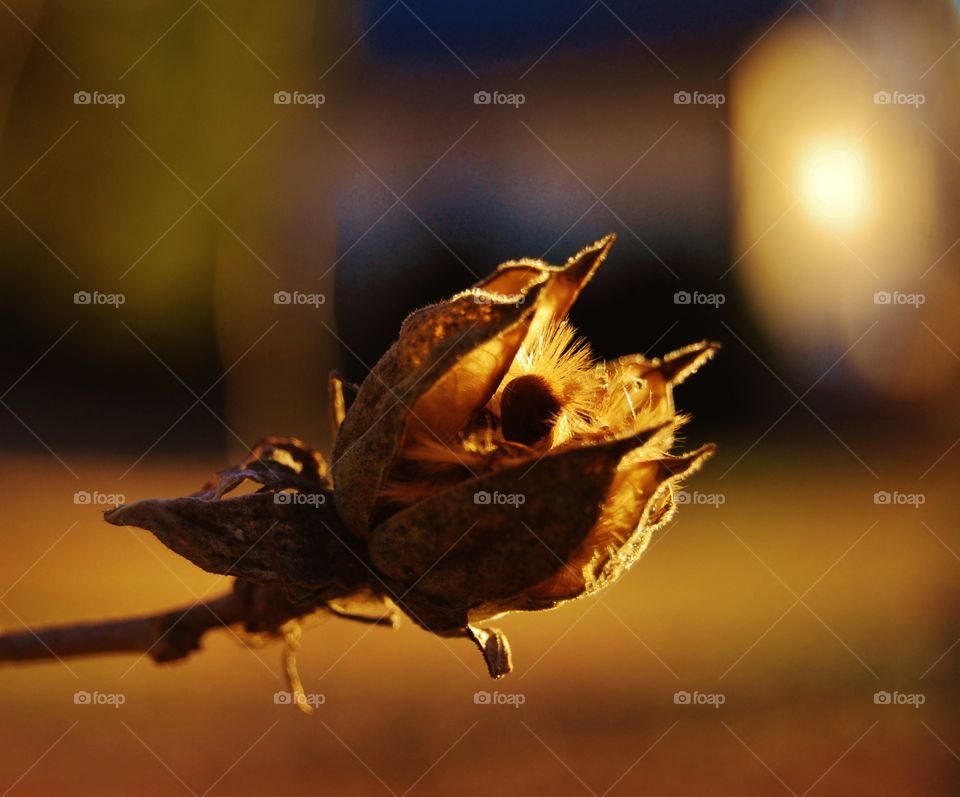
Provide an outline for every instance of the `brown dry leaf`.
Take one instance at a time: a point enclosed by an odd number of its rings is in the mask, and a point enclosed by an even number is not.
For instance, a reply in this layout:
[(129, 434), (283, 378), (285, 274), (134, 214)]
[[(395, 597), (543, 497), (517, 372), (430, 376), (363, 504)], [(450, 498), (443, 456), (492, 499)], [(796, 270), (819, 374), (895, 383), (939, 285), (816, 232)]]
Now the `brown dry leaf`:
[[(295, 439), (268, 438), (256, 446), (252, 456), (238, 466), (219, 473), (193, 496), (169, 499), (146, 499), (105, 512), (105, 520), (116, 525), (137, 526), (151, 531), (161, 542), (208, 572), (235, 576), (254, 583), (278, 583), (291, 602), (312, 608), (328, 599), (345, 597), (369, 581), (365, 548), (344, 531), (335, 510), (326, 466), (320, 454)], [(228, 494), (249, 480), (261, 486), (257, 492), (228, 498)]]

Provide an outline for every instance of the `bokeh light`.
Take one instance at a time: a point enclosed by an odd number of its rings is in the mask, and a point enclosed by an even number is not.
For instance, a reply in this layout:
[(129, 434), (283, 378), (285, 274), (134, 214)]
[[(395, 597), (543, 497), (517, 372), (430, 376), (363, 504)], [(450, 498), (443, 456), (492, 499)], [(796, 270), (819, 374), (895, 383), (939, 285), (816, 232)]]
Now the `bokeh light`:
[[(813, 18), (799, 17), (777, 27), (746, 57), (734, 76), (732, 106), (734, 193), (737, 209), (735, 273), (742, 279), (758, 318), (786, 357), (803, 371), (812, 363), (847, 357), (836, 376), (883, 395), (937, 401), (935, 391), (956, 378), (958, 362), (948, 354), (960, 344), (951, 316), (956, 302), (949, 272), (957, 257), (951, 246), (960, 233), (960, 220), (943, 209), (948, 174), (958, 166), (956, 157), (935, 131), (943, 125), (942, 107), (926, 97), (958, 97), (957, 86), (948, 76), (918, 77), (944, 40), (943, 31), (929, 20), (902, 9), (902, 23), (911, 33), (911, 57), (881, 46), (876, 32), (890, 21), (859, 14), (850, 20), (847, 35), (862, 45), (856, 51)], [(920, 319), (938, 330), (939, 341), (916, 322)], [(809, 368), (811, 380), (823, 370), (820, 363)], [(876, 347), (868, 337), (896, 344)], [(891, 367), (891, 360), (903, 357), (903, 367)]]
[(803, 161), (803, 193), (808, 209), (817, 217), (828, 223), (850, 227), (862, 219), (868, 190), (867, 177), (862, 155), (853, 145), (831, 142), (815, 144)]

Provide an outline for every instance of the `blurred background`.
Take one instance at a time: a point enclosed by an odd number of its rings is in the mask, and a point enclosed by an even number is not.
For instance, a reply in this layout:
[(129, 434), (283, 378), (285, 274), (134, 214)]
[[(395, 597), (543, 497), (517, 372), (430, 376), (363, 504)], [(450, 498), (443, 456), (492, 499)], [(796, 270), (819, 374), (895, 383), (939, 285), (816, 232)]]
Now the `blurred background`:
[[(597, 0), (470, 4), (421, 0), (257, 3), (246, 0), (0, 0), (0, 426), (6, 515), (0, 571), (0, 626), (6, 629), (168, 608), (225, 590), (228, 580), (200, 572), (145, 534), (102, 523), (103, 501), (187, 494), (267, 434), (294, 435), (328, 451), (326, 376), (335, 367), (357, 383), (394, 338), (407, 312), (464, 288), (507, 258), (535, 255), (557, 263), (612, 230), (619, 242), (571, 315), (598, 355), (659, 354), (704, 337), (723, 342), (721, 356), (678, 391), (690, 445), (717, 440), (721, 453), (687, 486), (686, 505), (633, 572), (600, 598), (500, 623), (513, 643), (516, 672), (493, 685), (467, 642), (440, 641), (407, 624), (396, 633), (332, 620), (306, 634), (300, 667), (307, 691), (325, 700), (312, 718), (272, 701), (281, 684), (278, 648), (251, 649), (229, 632), (210, 635), (204, 653), (167, 668), (133, 656), (0, 669), (0, 794), (256, 794), (298, 788), (361, 794), (527, 793), (532, 786), (563, 794), (956, 794), (960, 776), (957, 675), (960, 668), (960, 534), (954, 490), (960, 468), (960, 83), (960, 18), (947, 0), (844, 2), (761, 0), (737, 3)], [(74, 704), (79, 690), (124, 695), (122, 707)], [(477, 690), (498, 691), (505, 703), (475, 704)]]

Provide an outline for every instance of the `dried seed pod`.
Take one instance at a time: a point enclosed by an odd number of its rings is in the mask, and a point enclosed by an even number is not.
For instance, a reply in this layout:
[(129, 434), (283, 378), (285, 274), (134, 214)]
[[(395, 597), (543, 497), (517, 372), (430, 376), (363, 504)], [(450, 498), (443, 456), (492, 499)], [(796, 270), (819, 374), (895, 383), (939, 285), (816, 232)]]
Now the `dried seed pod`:
[[(603, 589), (628, 569), (673, 512), (672, 485), (699, 468), (714, 449), (710, 444), (686, 455), (671, 454), (675, 431), (685, 419), (674, 411), (673, 389), (715, 353), (719, 345), (703, 341), (654, 360), (636, 355), (599, 363), (563, 317), (615, 242), (611, 234), (578, 253), (561, 267), (534, 260), (510, 261), (466, 292), (413, 313), (402, 325), (399, 338), (368, 374), (348, 406), (340, 377), (331, 378), (332, 421), (337, 434), (331, 473), (318, 454), (295, 440), (268, 439), (242, 465), (221, 473), (200, 492), (188, 498), (141, 502), (109, 512), (109, 522), (142, 526), (200, 566), (211, 571), (236, 573), (251, 582), (277, 583), (290, 601), (373, 622), (393, 622), (397, 606), (419, 625), (439, 635), (469, 638), (479, 647), (492, 677), (510, 671), (510, 647), (502, 633), (475, 624), (508, 612), (538, 610)], [(257, 493), (227, 499), (226, 495), (248, 479), (260, 485)]]

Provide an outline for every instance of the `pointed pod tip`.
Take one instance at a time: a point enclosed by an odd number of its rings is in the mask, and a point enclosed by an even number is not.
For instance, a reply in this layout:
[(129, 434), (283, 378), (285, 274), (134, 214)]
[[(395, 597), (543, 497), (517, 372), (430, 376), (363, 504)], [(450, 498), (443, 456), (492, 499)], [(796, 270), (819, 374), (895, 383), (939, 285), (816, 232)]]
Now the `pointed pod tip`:
[(716, 352), (722, 349), (722, 344), (717, 341), (704, 340), (694, 345), (701, 348), (704, 351)]
[(142, 513), (140, 510), (146, 505), (152, 505), (156, 502), (150, 498), (127, 504), (123, 504), (104, 511), (103, 516), (105, 521), (116, 526), (138, 526)]
[(559, 315), (565, 313), (575, 300), (577, 296), (606, 258), (609, 251), (616, 239), (616, 235), (612, 233), (583, 248), (567, 260), (565, 264), (557, 269), (556, 273), (565, 287), (561, 289), (565, 294), (565, 300)]
[(103, 513), (104, 520), (113, 525), (121, 526), (126, 525), (122, 520), (122, 511), (125, 507), (125, 504), (106, 510)]
[(588, 246), (584, 247), (568, 259), (563, 269), (566, 273), (571, 270), (585, 269), (591, 271), (603, 261), (616, 240), (616, 233), (609, 233)]
[(717, 445), (713, 443), (708, 443), (693, 451), (683, 455), (674, 457), (666, 457), (659, 460), (662, 480), (683, 478), (699, 470), (703, 465), (717, 450)]
[(658, 370), (663, 376), (664, 380), (672, 386), (676, 386), (682, 383), (715, 355), (721, 348), (721, 344), (713, 341), (704, 340), (697, 343), (686, 346), (667, 355), (660, 361), (653, 361), (650, 370)]
[(704, 361), (711, 358), (723, 348), (721, 343), (717, 341), (704, 340), (694, 345), (704, 356)]
[(704, 462), (715, 454), (719, 447), (716, 443), (712, 443), (703, 444), (700, 448), (693, 452), (693, 456), (699, 457), (700, 462)]

